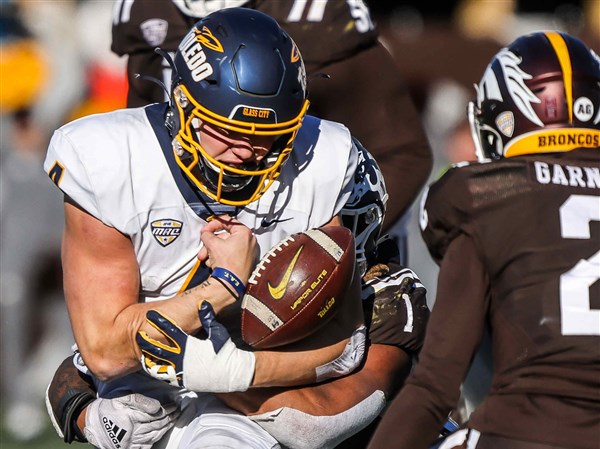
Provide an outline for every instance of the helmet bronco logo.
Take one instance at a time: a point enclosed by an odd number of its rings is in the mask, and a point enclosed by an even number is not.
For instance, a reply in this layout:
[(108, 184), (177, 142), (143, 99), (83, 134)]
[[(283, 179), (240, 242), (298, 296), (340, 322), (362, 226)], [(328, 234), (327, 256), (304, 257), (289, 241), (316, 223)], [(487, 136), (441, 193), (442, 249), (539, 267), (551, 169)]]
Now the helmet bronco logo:
[[(509, 94), (521, 113), (528, 119), (542, 128), (544, 125), (537, 115), (532, 106), (532, 103), (540, 103), (541, 100), (526, 86), (525, 81), (531, 79), (531, 75), (524, 72), (519, 66), (523, 60), (507, 49), (503, 49), (497, 54), (496, 59), (501, 68), (501, 72)], [(478, 90), (479, 104), (483, 101), (485, 92), (489, 100), (503, 101), (499, 86), (499, 83), (492, 68), (492, 64), (490, 64), (485, 72)]]
[(183, 223), (179, 221), (171, 219), (159, 219), (161, 220), (156, 220), (151, 223), (151, 230), (152, 234), (159, 243), (164, 247), (172, 243), (181, 233)]

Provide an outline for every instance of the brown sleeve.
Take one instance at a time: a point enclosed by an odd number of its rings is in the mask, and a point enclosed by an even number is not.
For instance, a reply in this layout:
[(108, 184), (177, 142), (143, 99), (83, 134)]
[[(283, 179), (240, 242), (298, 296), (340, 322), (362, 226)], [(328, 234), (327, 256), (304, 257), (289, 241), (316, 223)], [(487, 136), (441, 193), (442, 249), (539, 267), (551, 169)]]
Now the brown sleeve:
[(54, 420), (60, 428), (65, 442), (70, 443), (74, 441), (83, 442), (87, 441), (82, 431), (84, 424), (85, 408), (96, 398), (96, 392), (91, 378), (78, 370), (73, 362), (73, 354), (64, 359), (57, 369), (48, 387), (47, 394), (48, 412), (52, 413)]
[[(367, 276), (379, 267), (392, 268), (392, 273), (381, 275), (370, 283), (363, 285), (363, 306), (370, 343), (390, 345), (395, 346), (413, 355), (417, 355), (422, 348), (430, 312), (427, 305), (426, 290), (422, 285), (416, 274), (409, 269), (392, 264), (388, 265), (377, 264), (368, 271)], [(407, 288), (397, 282), (400, 278), (407, 275), (414, 279)], [(404, 302), (403, 293), (408, 293), (409, 302)], [(366, 299), (364, 295), (369, 295)]]
[[(314, 68), (319, 68), (331, 63), (349, 58), (365, 49), (373, 46), (377, 42), (378, 32), (375, 26), (366, 30), (368, 8), (363, 3), (362, 14), (356, 14), (357, 5), (350, 5), (357, 2), (348, 2), (341, 0), (325, 2), (310, 1), (302, 6), (295, 0), (257, 0), (246, 5), (272, 16), (294, 40), (301, 52), (309, 73)], [(322, 17), (317, 21), (310, 15), (315, 6), (323, 6)], [(299, 5), (303, 14), (297, 15)]]
[(438, 282), (438, 293), (429, 322), (424, 345), (414, 372), (409, 377), (406, 384), (391, 404), (369, 445), (370, 449), (411, 449), (428, 448), (438, 435), (449, 413), (455, 406), (459, 397), (461, 385), (483, 333), (485, 319), (488, 282), (486, 271), (473, 242), (468, 236), (461, 235), (452, 242), (442, 262)]
[(452, 241), (462, 233), (467, 233), (467, 224), (476, 221), (471, 192), (469, 188), (470, 171), (465, 167), (459, 168), (451, 167), (436, 181), (430, 185), (421, 212), (421, 220), (425, 220), (426, 227), (421, 229), (421, 235), (433, 260), (439, 265)]

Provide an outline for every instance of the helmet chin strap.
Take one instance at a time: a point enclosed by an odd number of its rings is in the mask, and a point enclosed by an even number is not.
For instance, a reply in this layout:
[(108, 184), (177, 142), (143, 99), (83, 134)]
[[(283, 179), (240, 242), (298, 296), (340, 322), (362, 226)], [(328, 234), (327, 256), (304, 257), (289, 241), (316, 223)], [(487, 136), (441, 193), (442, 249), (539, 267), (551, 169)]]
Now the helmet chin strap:
[(482, 161), (486, 159), (482, 146), (481, 139), (478, 128), (476, 115), (475, 112), (476, 106), (474, 102), (470, 101), (467, 107), (467, 113), (470, 131), (473, 142), (474, 143), (476, 156), (479, 161)]
[[(142, 75), (137, 73), (133, 75), (137, 79), (153, 82), (162, 88), (166, 95), (169, 100), (169, 104), (173, 107), (175, 106), (173, 103), (173, 98), (170, 91), (166, 86), (164, 82), (152, 76), (146, 75)], [(165, 59), (169, 65), (172, 71), (172, 78), (173, 82), (179, 79), (179, 75), (173, 60), (170, 54), (158, 47), (153, 51)]]

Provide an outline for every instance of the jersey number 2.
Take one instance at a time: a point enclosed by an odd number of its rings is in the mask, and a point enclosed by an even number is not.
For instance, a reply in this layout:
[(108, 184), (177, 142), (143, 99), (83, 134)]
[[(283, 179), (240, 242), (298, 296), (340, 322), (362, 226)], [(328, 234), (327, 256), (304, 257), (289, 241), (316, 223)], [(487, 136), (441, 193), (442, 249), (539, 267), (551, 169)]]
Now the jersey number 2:
[[(560, 276), (560, 296), (561, 330), (562, 335), (600, 335), (600, 310), (591, 310), (590, 299), (590, 287), (600, 279), (600, 250), (588, 259), (581, 260), (572, 268)], [(561, 237), (571, 239), (591, 239), (589, 223), (594, 220), (600, 222), (600, 202), (597, 196), (571, 195), (560, 208)]]

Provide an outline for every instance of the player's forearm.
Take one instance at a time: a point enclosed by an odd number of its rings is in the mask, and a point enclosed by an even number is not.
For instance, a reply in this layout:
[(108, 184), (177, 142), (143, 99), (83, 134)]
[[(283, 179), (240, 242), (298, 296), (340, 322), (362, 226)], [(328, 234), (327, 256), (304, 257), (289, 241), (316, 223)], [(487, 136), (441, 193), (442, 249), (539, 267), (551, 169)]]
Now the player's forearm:
[(206, 299), (212, 304), (217, 314), (236, 301), (229, 292), (219, 283), (210, 278), (199, 286), (184, 292), (168, 300), (146, 303), (137, 303), (123, 309), (115, 318), (110, 325), (96, 331), (95, 338), (89, 339), (87, 344), (80, 345), (80, 350), (87, 366), (100, 380), (107, 381), (140, 369), (140, 362), (141, 352), (136, 342), (136, 336), (138, 331), (142, 330), (155, 339), (164, 341), (164, 337), (150, 324), (146, 320), (146, 312), (151, 309), (157, 310), (173, 320), (188, 333), (196, 333), (200, 328), (200, 323), (198, 319), (198, 303)]
[(159, 338), (163, 335), (155, 330), (145, 319), (145, 311), (152, 309), (159, 311), (173, 320), (186, 332), (190, 334), (194, 334), (200, 329), (201, 325), (198, 316), (198, 309), (201, 302), (206, 300), (211, 303), (214, 311), (217, 316), (225, 309), (236, 302), (236, 299), (222, 284), (210, 277), (201, 284), (193, 289), (187, 290), (168, 300), (148, 303), (145, 304), (144, 311), (143, 322), (140, 328), (136, 329), (130, 334), (134, 341), (137, 330), (142, 330), (147, 332), (150, 337)]
[(317, 367), (327, 364), (341, 355), (349, 339), (343, 340), (322, 348), (304, 351), (293, 352), (271, 351), (259, 351), (255, 353), (256, 357), (256, 367), (255, 374), (251, 387), (257, 387), (280, 386), (288, 386), (303, 385), (313, 383), (317, 380), (317, 376), (316, 371)]
[(338, 414), (354, 406), (377, 390), (382, 391), (388, 399), (394, 395), (410, 371), (412, 362), (408, 353), (394, 346), (376, 344), (369, 347), (364, 365), (349, 375), (323, 383), (310, 385), (300, 388), (256, 388), (243, 392), (219, 394), (219, 398), (231, 407), (247, 415), (253, 415), (269, 412), (282, 407), (289, 407), (316, 416)]

